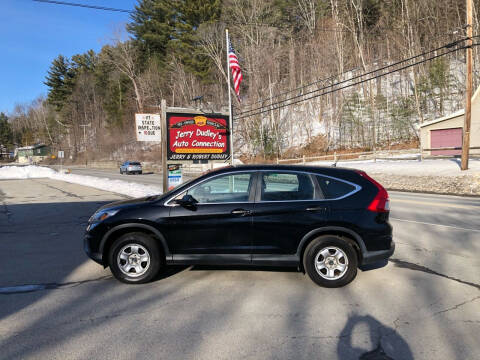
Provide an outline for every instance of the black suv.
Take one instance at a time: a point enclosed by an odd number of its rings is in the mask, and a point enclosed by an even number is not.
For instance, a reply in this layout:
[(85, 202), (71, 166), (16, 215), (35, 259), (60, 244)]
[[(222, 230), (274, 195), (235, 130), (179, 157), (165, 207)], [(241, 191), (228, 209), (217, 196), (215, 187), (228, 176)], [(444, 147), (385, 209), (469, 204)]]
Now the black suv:
[(162, 195), (112, 203), (102, 207), (90, 218), (84, 241), (84, 248), (89, 257), (111, 270), (116, 279), (128, 283), (142, 283), (150, 281), (161, 269), (170, 264), (206, 264), (295, 266), (307, 272), (311, 279), (321, 286), (332, 287), (343, 286), (354, 279), (359, 265), (385, 260), (393, 254), (392, 228), (388, 221), (389, 201), (386, 190), (364, 172), (350, 169), (302, 166), (256, 166), (227, 167), (205, 174)]

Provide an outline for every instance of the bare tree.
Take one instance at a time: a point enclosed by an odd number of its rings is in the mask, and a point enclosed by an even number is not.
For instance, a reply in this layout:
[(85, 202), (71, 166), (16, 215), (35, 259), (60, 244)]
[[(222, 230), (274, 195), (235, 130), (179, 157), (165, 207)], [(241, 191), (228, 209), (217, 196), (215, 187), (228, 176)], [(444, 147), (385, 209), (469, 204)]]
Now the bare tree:
[(103, 59), (104, 61), (113, 65), (116, 69), (129, 78), (134, 89), (137, 108), (138, 112), (143, 112), (144, 105), (143, 94), (139, 82), (140, 70), (138, 65), (140, 54), (136, 44), (132, 41), (128, 40), (126, 41), (122, 41), (116, 36), (113, 46), (107, 46), (102, 49)]

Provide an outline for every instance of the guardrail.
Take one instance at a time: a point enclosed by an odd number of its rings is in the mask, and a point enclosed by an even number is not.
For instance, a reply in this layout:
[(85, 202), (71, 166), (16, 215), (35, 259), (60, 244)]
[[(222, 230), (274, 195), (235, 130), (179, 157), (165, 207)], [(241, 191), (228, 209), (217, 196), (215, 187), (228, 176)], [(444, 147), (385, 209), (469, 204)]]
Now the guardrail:
[[(300, 162), (304, 164), (307, 162), (318, 160), (332, 160), (333, 162), (344, 161), (348, 160), (348, 161), (371, 160), (384, 159), (388, 158), (389, 155), (404, 154), (407, 156), (412, 154), (419, 153), (421, 149), (405, 149), (403, 150), (381, 150), (361, 152), (345, 153), (339, 153), (335, 152), (332, 154), (313, 156), (302, 156), (301, 158), (297, 158), (283, 159), (277, 158), (276, 161), (277, 164), (285, 163), (289, 163), (293, 162), (298, 163)], [(398, 160), (403, 159), (401, 158), (397, 158)]]

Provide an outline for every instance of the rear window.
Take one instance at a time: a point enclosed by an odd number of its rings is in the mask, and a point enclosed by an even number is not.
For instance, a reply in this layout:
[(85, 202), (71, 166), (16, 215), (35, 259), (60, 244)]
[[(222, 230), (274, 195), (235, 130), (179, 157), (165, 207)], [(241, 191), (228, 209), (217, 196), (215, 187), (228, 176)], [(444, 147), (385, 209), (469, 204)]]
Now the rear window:
[(130, 162), (130, 165), (140, 166), (141, 164), (138, 162)]
[(323, 193), (326, 199), (333, 199), (337, 198), (342, 197), (354, 191), (355, 187), (352, 185), (342, 181), (322, 176), (315, 176)]
[(298, 174), (290, 173), (268, 173), (262, 175), (262, 184), (261, 201), (284, 201), (307, 200), (315, 199), (315, 188), (309, 175), (297, 173)]

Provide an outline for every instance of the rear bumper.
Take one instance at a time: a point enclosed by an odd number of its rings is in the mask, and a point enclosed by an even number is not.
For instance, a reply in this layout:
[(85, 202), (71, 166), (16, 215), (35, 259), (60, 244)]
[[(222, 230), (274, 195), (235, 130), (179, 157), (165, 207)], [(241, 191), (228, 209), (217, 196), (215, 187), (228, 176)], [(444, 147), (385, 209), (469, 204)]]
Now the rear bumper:
[(373, 263), (388, 259), (388, 258), (392, 256), (395, 250), (395, 242), (391, 240), (390, 248), (386, 250), (370, 251), (365, 251), (362, 255), (362, 260), (361, 265), (364, 265)]

